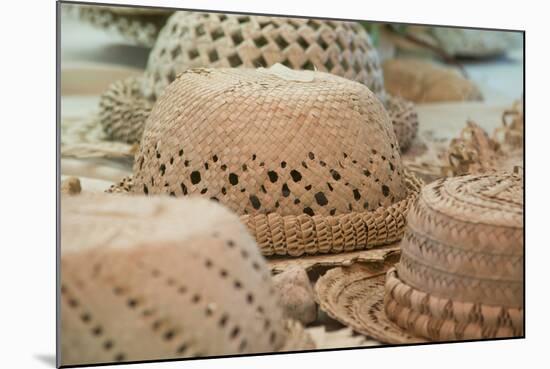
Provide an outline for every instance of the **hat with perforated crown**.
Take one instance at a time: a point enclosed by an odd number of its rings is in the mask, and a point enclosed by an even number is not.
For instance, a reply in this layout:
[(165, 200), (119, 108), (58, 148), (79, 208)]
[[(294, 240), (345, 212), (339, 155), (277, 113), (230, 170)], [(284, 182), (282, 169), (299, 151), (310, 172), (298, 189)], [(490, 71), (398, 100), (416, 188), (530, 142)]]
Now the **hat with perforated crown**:
[(365, 85), (326, 73), (309, 71), (294, 71), (281, 65), (266, 69), (193, 69), (185, 72), (168, 86), (155, 105), (148, 119), (140, 146), (135, 158), (132, 178), (122, 181), (110, 190), (152, 195), (163, 194), (174, 196), (200, 195), (222, 203), (238, 214), (255, 237), (264, 255), (302, 255), (356, 250), (394, 242), (402, 237), (408, 208), (417, 195), (420, 185), (417, 179), (404, 171), (396, 138), (387, 113), (379, 100)]

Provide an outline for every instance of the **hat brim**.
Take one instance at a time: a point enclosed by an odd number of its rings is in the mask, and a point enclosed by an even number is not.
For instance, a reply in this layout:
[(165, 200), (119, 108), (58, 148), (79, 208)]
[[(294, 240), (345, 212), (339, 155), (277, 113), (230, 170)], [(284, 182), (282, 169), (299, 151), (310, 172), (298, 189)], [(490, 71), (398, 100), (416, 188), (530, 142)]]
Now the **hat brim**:
[(384, 310), (385, 276), (390, 266), (386, 263), (371, 263), (369, 264), (355, 264), (349, 267), (340, 267), (329, 270), (315, 284), (315, 297), (320, 307), (324, 311), (332, 318), (350, 327), (355, 331), (387, 344), (410, 344), (428, 342), (423, 338), (414, 336), (408, 333), (388, 318)]

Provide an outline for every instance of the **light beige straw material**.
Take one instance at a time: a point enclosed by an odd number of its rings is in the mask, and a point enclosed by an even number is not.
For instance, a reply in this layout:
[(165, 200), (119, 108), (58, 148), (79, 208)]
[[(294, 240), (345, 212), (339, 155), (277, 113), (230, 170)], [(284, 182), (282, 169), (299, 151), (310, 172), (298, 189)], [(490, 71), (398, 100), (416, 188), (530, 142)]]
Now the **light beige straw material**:
[[(189, 12), (181, 11), (172, 15), (161, 32), (151, 52), (143, 79), (118, 82), (112, 85), (102, 98), (100, 105), (101, 123), (112, 139), (133, 142), (140, 140), (146, 118), (151, 109), (148, 104), (157, 100), (168, 84), (174, 81), (179, 74), (191, 68), (201, 67), (226, 68), (248, 68), (269, 67), (278, 63), (295, 70), (315, 70), (329, 73), (363, 83), (385, 103), (386, 99), (382, 71), (377, 53), (368, 34), (359, 23), (323, 20)], [(396, 125), (410, 125), (411, 119), (415, 120), (411, 128), (416, 132), (417, 117), (411, 104), (388, 105), (390, 116)], [(400, 145), (404, 148), (409, 144), (398, 136)]]
[[(523, 179), (516, 174), (500, 173), (496, 174), (465, 176), (439, 180), (425, 187), (408, 216), (407, 230), (402, 243), (402, 254), (398, 265), (387, 272), (384, 285), (383, 277), (372, 278), (363, 271), (355, 274), (343, 270), (329, 272), (318, 281), (316, 291), (322, 307), (337, 319), (345, 322), (352, 321), (354, 329), (385, 342), (392, 343), (412, 342), (420, 336), (422, 340), (445, 341), (523, 336)], [(349, 305), (345, 296), (356, 296), (355, 305)], [(342, 296), (342, 302), (336, 301), (334, 296)], [(339, 288), (332, 288), (338, 280)], [(361, 283), (353, 282), (362, 279)]]
[(221, 206), (203, 199), (182, 199), (133, 197), (101, 194), (62, 197), (61, 228), (61, 361), (63, 365), (88, 364), (118, 361), (153, 360), (174, 358), (300, 350), (315, 348), (300, 323), (285, 321), (266, 265), (255, 243), (237, 217)]
[(166, 89), (151, 113), (134, 164), (133, 178), (120, 183), (114, 191), (131, 189), (133, 193), (178, 196), (196, 194), (221, 202), (240, 215), (254, 236), (264, 255), (299, 255), (348, 251), (396, 242), (402, 237), (407, 209), (414, 199), (420, 187), (419, 181), (403, 172), (398, 145), (388, 116), (379, 100), (364, 85), (322, 72), (296, 71), (279, 65), (270, 69), (193, 69), (184, 73)]

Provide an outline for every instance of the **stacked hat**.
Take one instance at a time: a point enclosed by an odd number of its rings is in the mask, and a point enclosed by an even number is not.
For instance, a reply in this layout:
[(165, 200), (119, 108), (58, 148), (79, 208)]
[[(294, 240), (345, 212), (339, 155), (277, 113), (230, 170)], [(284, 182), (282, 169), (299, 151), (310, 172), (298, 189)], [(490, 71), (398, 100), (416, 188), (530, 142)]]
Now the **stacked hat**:
[(152, 47), (160, 31), (166, 22), (172, 11), (159, 8), (116, 7), (110, 6), (92, 5), (72, 5), (78, 10), (78, 14), (81, 19), (97, 27), (107, 30), (117, 32), (130, 42), (141, 46)]
[(61, 230), (61, 365), (97, 364), (118, 361), (135, 361), (311, 349), (313, 345), (299, 323), (282, 320), (283, 314), (266, 265), (255, 243), (237, 217), (219, 205), (202, 199), (177, 200), (168, 198), (152, 198), (108, 195), (62, 197)]
[(183, 73), (167, 87), (155, 105), (149, 118), (134, 163), (132, 179), (121, 182), (111, 190), (150, 195), (164, 194), (176, 197), (197, 194), (222, 203), (241, 216), (255, 237), (264, 255), (299, 255), (348, 251), (391, 243), (402, 238), (407, 210), (419, 191), (420, 183), (404, 171), (396, 138), (388, 115), (380, 101), (365, 85), (326, 73), (292, 70), (280, 65), (267, 69), (192, 69)]
[(514, 174), (500, 173), (483, 175), (471, 175), (439, 180), (425, 187), (409, 214), (407, 230), (401, 243), (402, 255), (397, 267), (389, 269), (384, 281), (384, 273), (368, 273), (356, 266), (353, 270), (334, 269), (328, 272), (317, 282), (316, 291), (322, 308), (335, 318), (350, 325), (356, 330), (384, 342), (393, 343), (420, 342), (426, 340), (443, 341), (524, 336), (523, 315), (523, 178)]
[[(112, 85), (100, 99), (100, 120), (110, 139), (132, 142), (140, 141), (146, 116), (150, 113), (149, 103), (156, 101), (168, 84), (172, 82), (179, 73), (193, 67), (217, 67), (248, 68), (267, 67), (280, 63), (294, 70), (316, 70), (330, 73), (363, 83), (385, 103), (388, 98), (384, 90), (383, 76), (377, 52), (373, 46), (369, 36), (359, 23), (324, 20), (202, 13), (181, 11), (174, 13), (163, 28), (150, 54), (145, 75), (141, 78), (135, 78)], [(411, 104), (395, 96), (388, 107), (390, 115), (397, 126), (411, 126), (416, 133), (417, 116)], [(410, 138), (408, 134), (399, 140), (402, 150), (409, 145)], [(138, 89), (123, 85), (140, 86)]]

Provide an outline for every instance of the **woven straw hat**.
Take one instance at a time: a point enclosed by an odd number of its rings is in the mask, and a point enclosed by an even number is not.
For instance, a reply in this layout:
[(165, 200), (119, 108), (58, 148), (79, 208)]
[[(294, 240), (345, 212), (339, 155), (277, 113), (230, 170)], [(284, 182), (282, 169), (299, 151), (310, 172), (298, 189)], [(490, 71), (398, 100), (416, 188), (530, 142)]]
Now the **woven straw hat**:
[(149, 47), (153, 46), (158, 35), (172, 11), (161, 9), (120, 7), (100, 6), (74, 5), (78, 12), (79, 18), (97, 27), (107, 30), (117, 32), (132, 44)]
[(404, 172), (396, 139), (388, 116), (379, 100), (364, 85), (326, 73), (306, 71), (293, 71), (280, 64), (268, 69), (192, 69), (185, 72), (165, 90), (148, 119), (142, 141), (134, 162), (132, 181), (122, 181), (113, 191), (129, 191), (140, 194), (164, 194), (174, 196), (197, 194), (219, 201), (240, 215), (255, 237), (264, 255), (299, 255), (347, 251), (391, 243), (402, 237), (407, 209), (416, 196), (420, 185), (418, 181)]
[(311, 349), (313, 344), (299, 323), (282, 320), (282, 309), (277, 299), (266, 264), (255, 243), (237, 217), (219, 205), (203, 199), (188, 199), (182, 200), (106, 195), (100, 196), (62, 197), (61, 278), (61, 341), (63, 365), (86, 364), (119, 361), (153, 360), (174, 358)]
[[(177, 12), (171, 16), (162, 30), (150, 54), (145, 75), (141, 78), (135, 78), (114, 84), (103, 95), (100, 102), (100, 120), (106, 132), (112, 139), (133, 142), (140, 140), (146, 118), (150, 111), (149, 104), (157, 99), (168, 84), (172, 82), (178, 74), (190, 68), (201, 67), (219, 67), (248, 68), (267, 67), (280, 63), (294, 70), (316, 70), (330, 73), (363, 83), (385, 103), (383, 75), (377, 53), (367, 33), (358, 23), (304, 19), (188, 12)], [(399, 98), (393, 98), (388, 110), (396, 125), (412, 126), (415, 133), (418, 119), (412, 105)], [(400, 142), (402, 149), (409, 145), (410, 135), (406, 134)], [(140, 86), (136, 88), (123, 85)]]
[(523, 184), (521, 176), (501, 173), (489, 175), (472, 175), (439, 180), (423, 188), (418, 200), (409, 213), (407, 229), (403, 238), (401, 259), (395, 268), (370, 271), (359, 265), (331, 270), (320, 278), (315, 288), (320, 307), (333, 317), (353, 327), (353, 329), (386, 343), (409, 343), (430, 340), (442, 341), (523, 336)]

